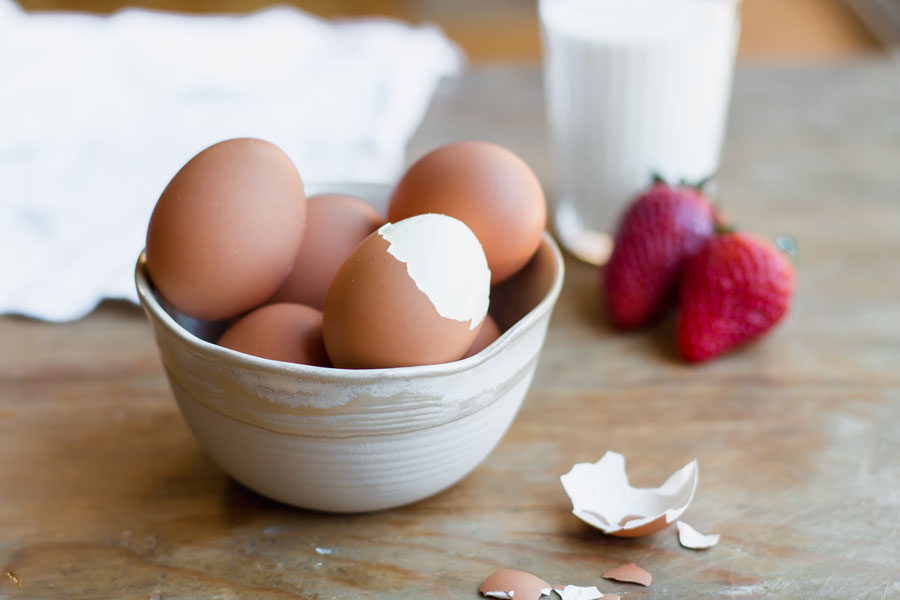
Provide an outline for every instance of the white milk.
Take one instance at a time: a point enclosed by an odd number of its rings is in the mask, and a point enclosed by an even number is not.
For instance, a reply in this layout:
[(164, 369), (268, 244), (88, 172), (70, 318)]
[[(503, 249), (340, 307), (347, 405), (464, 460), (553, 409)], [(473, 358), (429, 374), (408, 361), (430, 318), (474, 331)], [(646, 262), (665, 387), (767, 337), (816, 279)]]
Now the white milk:
[(560, 240), (571, 251), (589, 262), (605, 263), (612, 246), (608, 232), (612, 232), (625, 205), (657, 173), (671, 181), (704, 179), (716, 171), (725, 126), (739, 26), (738, 0), (539, 0), (544, 42), (544, 70), (550, 136), (557, 169), (555, 226)]

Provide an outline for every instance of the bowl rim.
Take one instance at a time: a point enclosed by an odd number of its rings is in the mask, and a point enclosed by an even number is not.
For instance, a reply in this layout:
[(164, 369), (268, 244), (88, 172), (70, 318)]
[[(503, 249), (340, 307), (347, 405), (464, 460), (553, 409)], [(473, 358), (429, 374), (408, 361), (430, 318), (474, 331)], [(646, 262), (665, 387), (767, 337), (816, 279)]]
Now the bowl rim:
[(564, 260), (560, 249), (549, 233), (545, 230), (542, 234), (542, 244), (546, 243), (552, 253), (556, 269), (556, 273), (549, 290), (537, 305), (522, 317), (490, 345), (475, 355), (452, 362), (429, 365), (367, 369), (350, 369), (334, 367), (324, 367), (278, 361), (250, 355), (226, 348), (198, 337), (179, 324), (162, 306), (155, 297), (146, 267), (146, 251), (142, 250), (137, 260), (134, 273), (136, 289), (140, 301), (151, 320), (158, 322), (170, 333), (195, 353), (248, 369), (280, 375), (344, 383), (361, 384), (376, 381), (397, 380), (450, 375), (472, 369), (496, 356), (552, 309), (560, 294), (564, 279)]

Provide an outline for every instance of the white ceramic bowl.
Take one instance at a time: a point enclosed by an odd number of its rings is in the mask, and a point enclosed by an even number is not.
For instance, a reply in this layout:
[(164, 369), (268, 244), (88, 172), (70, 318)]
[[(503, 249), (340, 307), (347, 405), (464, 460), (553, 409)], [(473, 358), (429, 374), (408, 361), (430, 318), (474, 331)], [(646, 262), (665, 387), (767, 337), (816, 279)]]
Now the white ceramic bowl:
[[(538, 253), (520, 273), (492, 290), (491, 313), (506, 332), (488, 348), (473, 357), (452, 363), (405, 368), (354, 370), (316, 367), (257, 358), (213, 344), (223, 326), (198, 322), (168, 309), (147, 277), (143, 254), (138, 260), (135, 277), (138, 294), (151, 323), (171, 388), (184, 416), (197, 439), (219, 466), (242, 484), (272, 499), (301, 507), (334, 512), (362, 512), (394, 507), (420, 500), (453, 485), (480, 464), (501, 439), (516, 414), (532, 380), (551, 315), (564, 278), (561, 251), (546, 233)], [(308, 194), (329, 191), (355, 194), (383, 211), (389, 189), (378, 185), (338, 184), (329, 186), (308, 186)]]

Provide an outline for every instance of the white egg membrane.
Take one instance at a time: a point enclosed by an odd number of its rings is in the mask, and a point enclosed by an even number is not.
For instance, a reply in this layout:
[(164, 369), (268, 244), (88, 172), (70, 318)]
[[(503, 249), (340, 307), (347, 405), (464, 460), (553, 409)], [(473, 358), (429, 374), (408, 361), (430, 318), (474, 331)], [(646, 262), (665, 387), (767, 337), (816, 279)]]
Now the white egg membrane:
[(407, 265), (407, 271), (419, 290), (427, 296), (441, 317), (469, 323), (469, 328), (474, 329), (480, 325), (488, 311), (490, 291), (490, 273), (482, 246), (473, 232), (462, 222), (452, 217), (436, 214), (423, 214), (382, 226), (377, 232), (390, 244), (387, 252)]
[[(596, 463), (581, 463), (574, 465), (570, 472), (559, 477), (573, 504), (573, 515), (607, 533), (638, 528), (665, 514), (667, 523), (677, 520), (686, 509), (694, 496), (698, 479), (698, 462), (693, 461), (675, 473), (659, 488), (635, 488), (630, 485), (625, 468), (625, 459), (623, 455), (609, 451)], [(620, 522), (626, 517), (642, 517), (628, 520), (623, 526)]]

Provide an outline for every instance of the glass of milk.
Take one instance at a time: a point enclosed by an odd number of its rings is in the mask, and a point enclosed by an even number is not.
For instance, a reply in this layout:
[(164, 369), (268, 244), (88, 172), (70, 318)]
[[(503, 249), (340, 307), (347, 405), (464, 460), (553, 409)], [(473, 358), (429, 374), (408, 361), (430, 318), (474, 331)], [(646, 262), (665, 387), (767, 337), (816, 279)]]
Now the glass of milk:
[(597, 264), (605, 263), (612, 249), (612, 234), (627, 203), (658, 174), (670, 181), (696, 182), (716, 174), (728, 108), (739, 27), (739, 0), (539, 0), (544, 52), (544, 73), (550, 141), (556, 166), (558, 184), (554, 217), (557, 236), (565, 247), (579, 258)]

